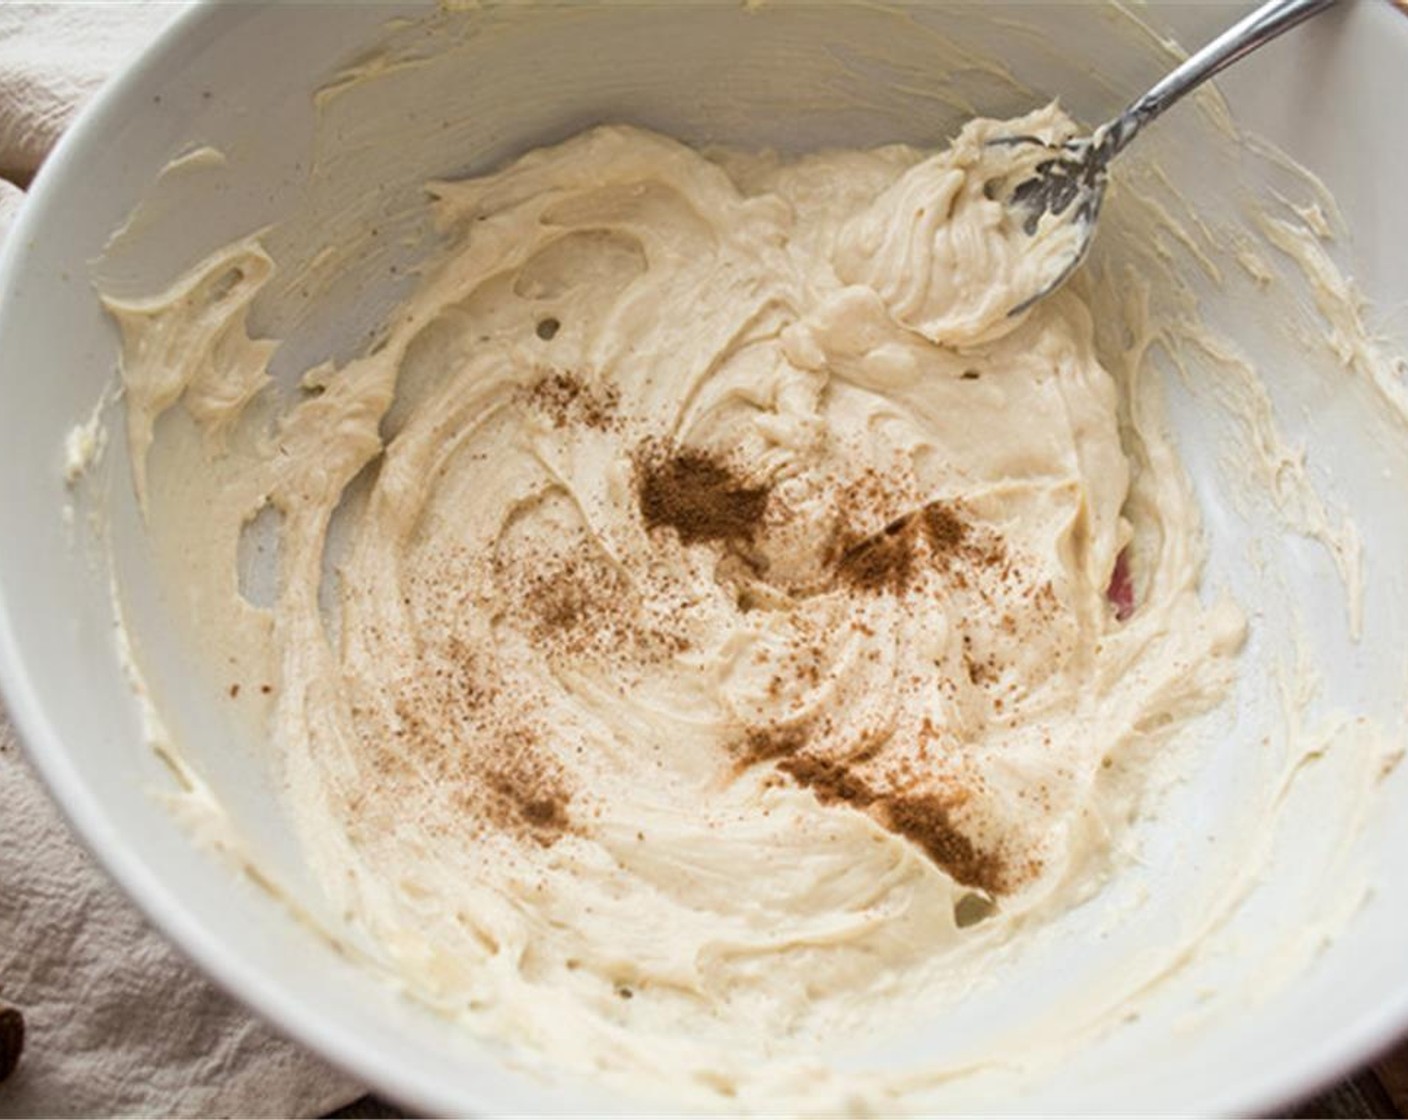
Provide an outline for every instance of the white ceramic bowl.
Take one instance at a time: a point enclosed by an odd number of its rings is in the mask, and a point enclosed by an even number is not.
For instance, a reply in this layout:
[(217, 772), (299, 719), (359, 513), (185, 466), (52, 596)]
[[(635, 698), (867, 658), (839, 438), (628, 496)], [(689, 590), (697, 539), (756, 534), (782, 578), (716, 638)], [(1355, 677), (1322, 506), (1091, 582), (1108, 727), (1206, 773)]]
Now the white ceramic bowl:
[[(189, 190), (161, 193), (113, 258), (121, 284), (151, 287), (214, 246), (295, 214), (336, 218), (318, 237), (372, 218), (406, 222), (425, 179), (469, 173), (600, 120), (632, 120), (695, 141), (794, 149), (889, 142), (940, 143), (960, 118), (955, 88), (990, 115), (1018, 112), (1053, 94), (1084, 120), (1102, 120), (1168, 64), (1162, 45), (1126, 19), (1085, 4), (919, 5), (915, 18), (1008, 65), (1028, 91), (931, 56), (898, 15), (872, 7), (725, 4), (543, 8), (490, 42), (462, 35), (454, 52), (379, 89), (404, 108), (398, 129), (364, 136), (384, 116), (348, 114), (315, 153), (332, 194), (309, 196), (314, 91), (381, 34), (391, 16), (425, 17), (427, 5), (207, 5), (184, 16), (83, 115), (41, 173), (0, 268), (0, 662), (7, 705), (39, 770), (80, 835), (149, 917), (222, 985), (286, 1031), (394, 1098), (437, 1113), (622, 1107), (579, 1086), (547, 1087), (504, 1066), (494, 1049), (408, 1002), (335, 953), (283, 905), (201, 849), (153, 797), (171, 781), (149, 746), (117, 652), (105, 569), (64, 515), (63, 438), (113, 380), (117, 340), (89, 284), (90, 264), (172, 157), (208, 143), (228, 154)], [(1136, 1023), (1088, 1046), (1057, 1070), (954, 1103), (1002, 1110), (1240, 1112), (1272, 1109), (1365, 1058), (1408, 1025), (1408, 777), (1402, 766), (1377, 788), (1347, 863), (1332, 863), (1318, 846), (1315, 805), (1342, 812), (1332, 750), (1267, 865), (1268, 894), (1234, 922), (1236, 948), (1215, 969), (1189, 972)], [(1288, 590), (1330, 666), (1326, 696), (1397, 726), (1403, 695), (1402, 633), (1408, 632), (1408, 448), (1371, 437), (1373, 402), (1337, 382), (1304, 339), (1277, 337), (1255, 310), (1213, 297), (1208, 310), (1233, 326), (1242, 313), (1289, 439), (1309, 447), (1317, 478), (1363, 528), (1369, 613), (1362, 643), (1349, 643), (1329, 562), (1258, 513), (1228, 507), (1217, 440), (1237, 438), (1213, 422), (1196, 392), (1173, 395), (1173, 417), (1208, 517), (1212, 579), (1226, 581), (1253, 612), (1252, 668), (1209, 770), (1173, 801), (1168, 835), (1234, 826), (1253, 771), (1240, 764), (1237, 715), (1255, 711), (1283, 625)], [(1408, 123), (1408, 19), (1385, 0), (1357, 0), (1246, 63), (1223, 82), (1238, 119), (1324, 178), (1355, 237), (1334, 250), (1368, 296), (1385, 309), (1408, 303)], [(145, 566), (119, 439), (90, 485), (106, 497), (112, 545), (144, 643), (151, 691), (185, 750), (265, 865), (296, 891), (308, 890), (268, 778), (268, 750), (230, 722), (188, 669), (189, 655)], [(1354, 867), (1374, 889), (1326, 944), (1309, 943), (1285, 980), (1188, 1029), (1188, 1008), (1285, 947), (1318, 919), (1315, 894), (1336, 868)], [(347, 352), (396, 292), (371, 266), (334, 287), (301, 326), (295, 358)], [(1190, 109), (1168, 128), (1168, 176), (1198, 204), (1215, 207), (1221, 190), (1199, 153), (1208, 118)], [(1137, 944), (1199, 917), (1178, 901), (1198, 860), (1152, 875), (1153, 901), (1125, 932)], [(1229, 22), (1246, 5), (1156, 4), (1151, 19), (1196, 43)], [(1264, 540), (1279, 585), (1246, 574), (1246, 538)], [(1074, 938), (1075, 967), (1098, 968), (1105, 947)], [(337, 193), (338, 173), (357, 164), (359, 188)], [(311, 253), (318, 238), (289, 236), (286, 253)], [(471, 12), (444, 18), (461, 33), (479, 18)], [(1380, 321), (1404, 339), (1408, 322)]]

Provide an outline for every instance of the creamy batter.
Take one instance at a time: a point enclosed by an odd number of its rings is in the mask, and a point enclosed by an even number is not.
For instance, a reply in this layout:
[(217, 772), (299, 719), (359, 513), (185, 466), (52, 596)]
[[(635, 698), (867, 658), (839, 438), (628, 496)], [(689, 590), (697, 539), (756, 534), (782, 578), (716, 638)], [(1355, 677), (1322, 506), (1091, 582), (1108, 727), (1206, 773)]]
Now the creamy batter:
[[(266, 691), (291, 813), (320, 882), (351, 924), (367, 932), (408, 987), (485, 1031), (579, 1069), (672, 1071), (720, 1104), (813, 1053), (932, 1013), (975, 982), (992, 947), (1097, 888), (1139, 790), (1138, 764), (1226, 694), (1244, 632), (1239, 610), (1199, 599), (1199, 525), (1170, 445), (1121, 411), (1121, 391), (1096, 356), (1091, 314), (1079, 291), (1067, 288), (1018, 318), (1007, 314), (1045, 267), (986, 194), (993, 134), (1069, 135), (1071, 122), (1052, 107), (1015, 122), (975, 121), (940, 155), (896, 146), (800, 159), (701, 152), (633, 127), (600, 127), (480, 179), (431, 185), (448, 249), (360, 358), (310, 370), (287, 398), (269, 384), (274, 341), (250, 340), (245, 315), (275, 267), (257, 238), (226, 247), (152, 299), (107, 301), (124, 337), (123, 378), (134, 472), (144, 502), (197, 476), (209, 479), (206, 517), (185, 529), (217, 558), (207, 615), (256, 640), (270, 668)], [(277, 522), (278, 588), (271, 605), (242, 598), (236, 563), (242, 529), (271, 517)], [(1134, 474), (1146, 500), (1126, 506)]]

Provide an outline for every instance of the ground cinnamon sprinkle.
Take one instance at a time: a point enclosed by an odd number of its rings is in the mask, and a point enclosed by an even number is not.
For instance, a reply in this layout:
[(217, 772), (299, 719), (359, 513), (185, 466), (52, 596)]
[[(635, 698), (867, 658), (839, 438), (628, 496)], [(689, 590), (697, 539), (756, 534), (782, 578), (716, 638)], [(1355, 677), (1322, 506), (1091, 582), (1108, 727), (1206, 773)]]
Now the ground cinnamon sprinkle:
[[(582, 652), (600, 635), (624, 622), (631, 587), (613, 567), (595, 555), (584, 534), (568, 539), (563, 550), (550, 549), (520, 559), (516, 566), (500, 561), (496, 566), (497, 583), (514, 596), (528, 616), (535, 637), (546, 647)], [(582, 628), (589, 623), (589, 632), (583, 633)]]
[(925, 544), (933, 559), (946, 568), (952, 568), (954, 561), (961, 558), (989, 568), (1003, 562), (1001, 546), (977, 547), (970, 526), (954, 502), (932, 501), (915, 511), (890, 521), (881, 531), (858, 537), (843, 533), (843, 542), (836, 565), (837, 579), (855, 589), (870, 592), (905, 590), (915, 575)]
[(954, 825), (944, 800), (932, 795), (911, 795), (880, 791), (854, 773), (847, 764), (798, 754), (778, 761), (778, 768), (809, 789), (824, 803), (843, 803), (858, 809), (873, 810), (886, 826), (920, 848), (959, 884), (993, 894), (1001, 893), (1009, 887), (1009, 871), (1006, 860), (997, 852), (983, 850)]
[(418, 652), (416, 671), (397, 682), (386, 713), (377, 704), (355, 709), (364, 739), (376, 752), (372, 769), (385, 790), (380, 799), (397, 802), (430, 794), (444, 797), (452, 810), (477, 824), (547, 848), (575, 829), (571, 813), (573, 794), (567, 774), (548, 746), (552, 730), (536, 715), (528, 694), (504, 678), (491, 653), (455, 633), (456, 600), (444, 589), (455, 582), (452, 566), (424, 585), (420, 600), (435, 603), (426, 621), (426, 640)]
[(619, 390), (615, 385), (594, 383), (579, 372), (552, 369), (545, 372), (535, 381), (520, 390), (519, 398), (548, 417), (557, 429), (577, 425), (598, 430), (608, 430), (617, 423), (620, 400)]
[(657, 662), (684, 651), (689, 643), (683, 630), (643, 610), (640, 591), (604, 553), (587, 532), (573, 531), (498, 555), (493, 562), (495, 584), (508, 608), (504, 616), (531, 638), (535, 647), (548, 657), (598, 657), (619, 663), (623, 658), (640, 662)]
[(1000, 893), (1006, 888), (1008, 877), (1006, 861), (996, 853), (979, 849), (969, 837), (955, 827), (943, 800), (933, 796), (903, 796), (893, 795), (884, 799), (885, 810), (892, 828), (922, 848), (936, 864), (942, 867), (960, 884), (994, 894)]
[(844, 763), (804, 755), (786, 759), (778, 763), (778, 768), (809, 789), (825, 804), (840, 802), (862, 809), (867, 808), (877, 801), (877, 795), (868, 784), (856, 777)]
[(747, 540), (754, 533), (762, 519), (770, 495), (767, 487), (746, 484), (724, 463), (710, 453), (693, 449), (668, 447), (652, 440), (641, 448), (637, 457), (637, 488), (640, 508), (647, 528), (672, 527), (683, 543)]
[(843, 582), (863, 591), (901, 590), (909, 581), (914, 568), (916, 526), (914, 517), (904, 517), (888, 524), (881, 532), (862, 539), (845, 547), (836, 566), (837, 577)]
[(493, 775), (488, 785), (496, 795), (487, 806), (489, 818), (504, 830), (524, 832), (542, 847), (550, 847), (571, 827), (568, 814), (569, 796), (554, 775), (543, 765), (524, 758), (510, 758), (506, 766)]
[(793, 755), (805, 746), (808, 738), (806, 727), (779, 728), (756, 728), (747, 734), (739, 763), (740, 769), (763, 762), (767, 762)]
[(927, 504), (922, 511), (923, 522), (926, 534), (931, 547), (936, 553), (950, 552), (962, 545), (969, 534), (969, 525), (960, 517), (956, 508), (951, 504), (939, 501), (934, 501)]

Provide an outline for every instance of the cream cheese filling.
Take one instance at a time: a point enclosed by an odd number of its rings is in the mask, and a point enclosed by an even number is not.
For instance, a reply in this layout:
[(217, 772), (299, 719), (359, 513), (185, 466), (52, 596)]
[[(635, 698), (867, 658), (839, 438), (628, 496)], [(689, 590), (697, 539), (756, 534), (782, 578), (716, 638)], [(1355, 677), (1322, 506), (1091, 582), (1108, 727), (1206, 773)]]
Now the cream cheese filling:
[[(287, 397), (269, 386), (276, 341), (250, 338), (245, 316), (276, 267), (257, 237), (225, 247), (152, 298), (106, 300), (122, 329), (126, 417), (138, 492), (160, 515), (171, 487), (202, 488), (205, 519), (182, 530), (220, 572), (207, 608), (264, 656), (288, 809), (325, 891), (411, 988), (493, 1033), (583, 1068), (642, 1064), (740, 1083), (944, 1006), (982, 973), (986, 952), (1098, 887), (1138, 791), (1138, 764), (1227, 694), (1245, 629), (1237, 606), (1199, 597), (1200, 527), (1175, 453), (1158, 427), (1138, 428), (1142, 497), (1134, 523), (1119, 387), (1096, 355), (1091, 311), (1077, 290), (1063, 290), (1017, 319), (1006, 314), (1037, 268), (984, 191), (984, 139), (1004, 131), (1066, 136), (1072, 124), (1053, 106), (1014, 122), (974, 121), (939, 155), (901, 147), (778, 159), (697, 151), (641, 129), (603, 126), (480, 178), (430, 187), (448, 249), (360, 358), (310, 369)], [(261, 514), (278, 519), (279, 586), (270, 606), (240, 597), (240, 533)]]

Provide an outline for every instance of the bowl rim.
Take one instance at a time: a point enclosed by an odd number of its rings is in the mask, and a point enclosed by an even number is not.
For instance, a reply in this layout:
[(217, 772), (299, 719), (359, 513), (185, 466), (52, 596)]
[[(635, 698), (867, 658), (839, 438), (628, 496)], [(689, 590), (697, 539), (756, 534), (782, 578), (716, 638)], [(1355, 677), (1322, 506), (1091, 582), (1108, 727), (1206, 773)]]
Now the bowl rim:
[[(39, 688), (31, 678), (9, 605), (13, 591), (0, 584), (0, 696), (25, 755), (75, 837), (141, 913), (202, 974), (254, 1014), (358, 1082), (399, 1102), (434, 1113), (453, 1114), (469, 1108), (495, 1112), (520, 1112), (524, 1102), (485, 1086), (436, 1084), (387, 1064), (371, 1039), (314, 1002), (295, 995), (268, 976), (255, 954), (191, 904), (142, 856), (129, 847), (52, 724)], [(24, 274), (24, 249), (60, 216), (50, 198), (56, 184), (82, 166), (112, 120), (120, 118), (138, 90), (179, 55), (186, 40), (215, 21), (242, 18), (241, 6), (216, 0), (194, 0), (103, 85), (75, 117), (30, 184), (18, 216), (0, 248), (0, 338), (4, 337), (11, 296)], [(1307, 1053), (1284, 1050), (1236, 1083), (1180, 1102), (1177, 1109), (1224, 1115), (1273, 1113), (1312, 1094), (1383, 1053), (1408, 1031), (1408, 978), (1402, 985)], [(201, 850), (208, 859), (224, 863), (217, 854)], [(1390, 18), (1406, 14), (1384, 6)]]

